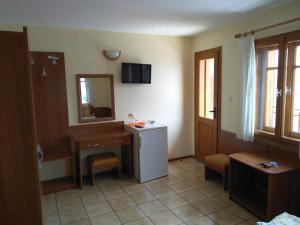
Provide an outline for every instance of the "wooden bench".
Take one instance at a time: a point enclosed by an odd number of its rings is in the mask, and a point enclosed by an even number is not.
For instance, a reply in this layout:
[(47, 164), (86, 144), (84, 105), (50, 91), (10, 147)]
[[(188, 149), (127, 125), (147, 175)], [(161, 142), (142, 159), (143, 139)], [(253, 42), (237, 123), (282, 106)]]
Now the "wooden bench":
[(226, 190), (228, 189), (229, 173), (229, 156), (225, 154), (213, 154), (215, 155), (206, 156), (205, 159), (205, 178), (206, 180), (211, 178), (212, 177), (216, 176), (216, 174), (221, 174), (223, 178), (223, 182), (224, 190)]
[(102, 153), (88, 156), (87, 158), (88, 162), (88, 168), (92, 178), (92, 182), (93, 186), (95, 182), (95, 172), (102, 170), (111, 169), (117, 168), (118, 174), (119, 179), (120, 179), (121, 173), (121, 160), (113, 153), (110, 152), (106, 153)]

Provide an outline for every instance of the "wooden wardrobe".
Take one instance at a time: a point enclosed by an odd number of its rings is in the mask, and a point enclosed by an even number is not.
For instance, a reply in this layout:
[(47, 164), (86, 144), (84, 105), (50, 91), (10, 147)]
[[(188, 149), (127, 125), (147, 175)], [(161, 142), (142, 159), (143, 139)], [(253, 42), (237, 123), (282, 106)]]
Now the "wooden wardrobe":
[(0, 98), (1, 102), (0, 115), (0, 225), (42, 225), (41, 201), (39, 175), (37, 159), (35, 130), (32, 94), (30, 68), (28, 46), (26, 27), (22, 32), (16, 32), (0, 31)]

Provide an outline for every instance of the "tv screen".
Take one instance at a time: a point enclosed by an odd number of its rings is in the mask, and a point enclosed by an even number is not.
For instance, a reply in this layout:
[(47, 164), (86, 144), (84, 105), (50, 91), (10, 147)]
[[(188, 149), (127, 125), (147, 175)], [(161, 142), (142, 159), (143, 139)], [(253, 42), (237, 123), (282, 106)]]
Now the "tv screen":
[(151, 82), (151, 65), (149, 64), (144, 64), (126, 63), (122, 63), (122, 83), (145, 83), (150, 84)]

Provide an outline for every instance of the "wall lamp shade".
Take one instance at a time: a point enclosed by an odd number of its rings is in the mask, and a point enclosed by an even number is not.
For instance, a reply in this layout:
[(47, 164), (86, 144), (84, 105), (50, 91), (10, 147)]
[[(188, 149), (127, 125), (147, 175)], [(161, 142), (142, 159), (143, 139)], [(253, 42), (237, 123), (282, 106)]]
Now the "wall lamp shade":
[(121, 55), (121, 51), (115, 50), (103, 50), (103, 53), (105, 57), (109, 60), (117, 60)]

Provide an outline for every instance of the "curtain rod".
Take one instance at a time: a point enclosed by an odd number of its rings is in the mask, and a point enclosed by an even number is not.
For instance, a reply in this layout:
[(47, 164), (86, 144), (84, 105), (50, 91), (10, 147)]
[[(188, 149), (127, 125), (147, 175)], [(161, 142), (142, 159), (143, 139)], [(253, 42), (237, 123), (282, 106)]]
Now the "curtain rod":
[(260, 28), (253, 30), (243, 33), (236, 34), (234, 37), (237, 38), (245, 37), (250, 34), (254, 34), (258, 32), (270, 29), (276, 27), (291, 23), (298, 21), (300, 21), (300, 17), (299, 17), (297, 18), (296, 18), (282, 22), (278, 23), (268, 26)]

